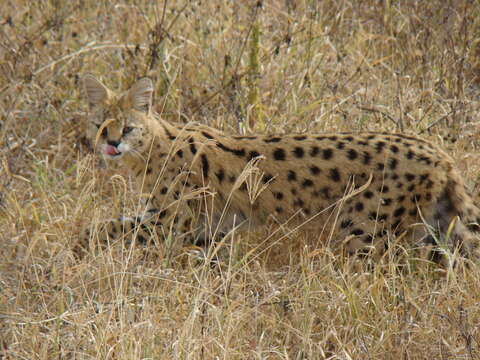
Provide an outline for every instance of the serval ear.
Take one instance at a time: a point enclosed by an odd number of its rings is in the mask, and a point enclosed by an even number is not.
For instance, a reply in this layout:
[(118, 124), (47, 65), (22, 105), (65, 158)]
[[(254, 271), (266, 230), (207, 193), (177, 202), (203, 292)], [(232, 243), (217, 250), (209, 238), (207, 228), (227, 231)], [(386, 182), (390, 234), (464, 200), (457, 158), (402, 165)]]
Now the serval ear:
[(95, 106), (105, 102), (108, 97), (109, 90), (98, 80), (91, 74), (88, 74), (83, 77), (83, 83), (84, 89), (86, 96), (90, 109), (91, 109)]
[(136, 110), (144, 112), (149, 113), (152, 105), (152, 101), (154, 89), (153, 83), (150, 78), (145, 77), (137, 81), (130, 89), (128, 93), (129, 98), (131, 102), (132, 107)]

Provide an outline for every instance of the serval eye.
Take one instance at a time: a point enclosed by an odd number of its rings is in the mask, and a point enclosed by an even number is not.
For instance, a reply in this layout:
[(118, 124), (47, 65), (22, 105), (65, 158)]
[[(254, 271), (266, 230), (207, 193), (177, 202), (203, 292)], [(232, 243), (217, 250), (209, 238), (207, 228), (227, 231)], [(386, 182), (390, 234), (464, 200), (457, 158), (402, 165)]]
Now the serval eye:
[(122, 133), (124, 135), (128, 134), (129, 133), (133, 130), (133, 127), (127, 127), (129, 126), (125, 127), (124, 126)]

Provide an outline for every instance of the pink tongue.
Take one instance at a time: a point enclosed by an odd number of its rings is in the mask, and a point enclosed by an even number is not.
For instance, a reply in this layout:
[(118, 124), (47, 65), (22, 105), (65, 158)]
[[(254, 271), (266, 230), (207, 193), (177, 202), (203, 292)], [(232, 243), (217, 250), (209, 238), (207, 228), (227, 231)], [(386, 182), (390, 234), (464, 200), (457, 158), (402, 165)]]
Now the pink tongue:
[(108, 155), (117, 155), (119, 153), (115, 146), (109, 145), (107, 145), (104, 149), (104, 153)]

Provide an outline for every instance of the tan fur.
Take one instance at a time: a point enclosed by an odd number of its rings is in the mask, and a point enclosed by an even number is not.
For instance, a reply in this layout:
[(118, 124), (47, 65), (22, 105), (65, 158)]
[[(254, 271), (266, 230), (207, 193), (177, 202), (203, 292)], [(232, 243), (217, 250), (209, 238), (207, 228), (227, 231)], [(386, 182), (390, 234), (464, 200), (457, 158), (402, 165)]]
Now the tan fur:
[[(141, 79), (124, 95), (116, 95), (90, 75), (84, 80), (86, 96), (90, 106), (91, 137), (106, 124), (98, 145), (105, 150), (108, 142), (116, 149), (129, 149), (116, 156), (106, 156), (130, 170), (137, 182), (139, 191), (151, 195), (145, 206), (145, 212), (135, 219), (122, 219), (106, 224), (108, 236), (115, 238), (127, 232), (137, 232), (137, 240), (146, 241), (153, 230), (162, 235), (172, 232), (179, 237), (187, 234), (194, 239), (211, 237), (216, 232), (227, 233), (233, 226), (243, 225), (251, 228), (271, 221), (293, 227), (330, 234), (340, 243), (348, 238), (345, 248), (351, 254), (374, 249), (375, 255), (381, 255), (386, 248), (389, 235), (409, 234), (405, 238), (415, 246), (421, 243), (432, 245), (447, 240), (451, 250), (458, 248), (463, 254), (478, 257), (478, 236), (470, 230), (478, 230), (480, 212), (466, 192), (460, 176), (449, 156), (434, 144), (412, 136), (386, 133), (347, 133), (283, 135), (231, 136), (209, 127), (196, 124), (182, 125), (170, 124), (150, 112), (153, 85), (149, 79)], [(456, 221), (452, 231), (448, 233), (451, 222)], [(212, 228), (205, 228), (206, 219)], [(81, 246), (86, 247), (87, 236)]]

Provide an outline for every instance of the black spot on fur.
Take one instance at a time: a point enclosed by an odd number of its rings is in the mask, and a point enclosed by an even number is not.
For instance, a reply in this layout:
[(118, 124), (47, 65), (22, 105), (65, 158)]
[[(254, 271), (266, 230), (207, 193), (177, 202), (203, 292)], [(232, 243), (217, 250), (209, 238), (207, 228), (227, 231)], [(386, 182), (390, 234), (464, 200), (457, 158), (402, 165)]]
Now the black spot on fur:
[(357, 202), (355, 205), (355, 210), (359, 212), (363, 211), (364, 207), (364, 204), (361, 202)]
[(391, 205), (392, 201), (392, 199), (390, 198), (382, 198), (382, 204), (383, 206), (387, 206)]
[(274, 159), (280, 161), (284, 161), (286, 159), (286, 155), (284, 150), (280, 148), (277, 148), (273, 153)]
[(289, 170), (287, 174), (287, 180), (290, 181), (296, 181), (297, 177), (296, 178), (296, 174), (293, 170)]
[(208, 133), (203, 131), (201, 133), (205, 138), (210, 139), (214, 139), (214, 137)]
[(429, 175), (430, 174), (422, 174), (421, 176), (420, 174), (419, 184), (421, 184), (426, 180), (428, 179)]
[(384, 164), (382, 163), (377, 163), (377, 170), (382, 171), (384, 170)]
[(164, 186), (161, 190), (162, 191), (160, 191), (162, 195), (164, 195), (168, 192), (168, 188)]
[(363, 155), (363, 162), (366, 166), (367, 165), (370, 163), (372, 157), (371, 157), (370, 153), (366, 152), (364, 152)]
[(301, 135), (299, 136), (295, 136), (292, 138), (298, 141), (302, 141), (308, 138), (306, 137), (308, 136)]
[(413, 151), (409, 150), (406, 154), (406, 156), (405, 154), (406, 158), (410, 160), (414, 158), (415, 154)]
[(299, 207), (303, 207), (304, 203), (305, 202), (301, 199), (300, 198), (296, 199), (293, 203), (293, 205)]
[(397, 208), (394, 212), (394, 214), (393, 212), (394, 217), (399, 217), (403, 215), (405, 213), (406, 209), (403, 207), (399, 207), (401, 208)]
[(147, 243), (147, 239), (143, 236), (144, 235), (138, 234), (136, 238), (138, 242), (142, 245), (146, 245)]
[(230, 183), (234, 183), (236, 181), (236, 177), (234, 175), (230, 175), (232, 176), (229, 176), (229, 181)]
[(312, 180), (308, 179), (305, 179), (302, 183), (302, 187), (305, 188), (313, 186), (313, 184)]
[(283, 193), (281, 192), (274, 192), (274, 197), (278, 200), (282, 200), (284, 197)]
[(389, 187), (386, 185), (381, 186), (378, 190), (379, 192), (384, 193), (388, 193), (389, 191)]
[(245, 156), (245, 149), (234, 149), (230, 148), (219, 142), (215, 145), (224, 151), (229, 152), (239, 157), (241, 157)]
[(371, 191), (367, 191), (364, 193), (364, 197), (368, 199), (371, 199), (374, 195), (375, 194)]
[(341, 178), (339, 170), (336, 168), (332, 168), (331, 170), (330, 168), (330, 173), (329, 175), (332, 180), (336, 182), (339, 182)]
[(313, 166), (313, 164), (310, 168), (310, 173), (311, 171), (312, 175), (317, 175), (321, 172), (320, 168), (316, 167), (318, 166)]
[(415, 179), (415, 175), (410, 173), (406, 173), (405, 176), (406, 180), (409, 181), (413, 181)]
[(344, 149), (344, 148), (346, 144), (342, 142), (338, 142), (336, 145), (336, 148), (339, 149), (339, 150)]
[(417, 158), (417, 162), (424, 162), (428, 165), (431, 165), (431, 161), (429, 157), (425, 156), (420, 156)]
[(350, 219), (345, 219), (347, 220), (343, 220), (340, 225), (342, 229), (344, 229), (352, 226), (353, 225), (353, 221)]
[(271, 182), (273, 178), (273, 176), (269, 174), (267, 174), (263, 176), (262, 181), (265, 184)]
[(393, 153), (398, 153), (399, 150), (398, 146), (394, 145), (392, 145), (391, 144), (390, 149)]
[(333, 153), (332, 149), (324, 149), (322, 155), (324, 160), (329, 160), (333, 157)]
[(254, 149), (252, 152), (251, 150), (247, 158), (247, 161), (249, 161), (261, 155), (256, 151)]
[(193, 138), (189, 138), (188, 140), (191, 153), (194, 154), (196, 154), (197, 150), (195, 144), (194, 145), (194, 140)]
[(269, 138), (262, 140), (266, 143), (276, 143), (281, 141), (281, 138), (279, 137), (271, 137), (273, 138)]
[(318, 155), (320, 151), (320, 148), (317, 146), (313, 146), (310, 151), (310, 156), (314, 157)]
[(162, 126), (166, 134), (170, 140), (174, 140), (177, 138), (173, 135), (172, 135), (170, 131), (163, 125)]
[(222, 183), (224, 179), (225, 175), (225, 173), (223, 169), (218, 169), (220, 170), (215, 173), (215, 174), (220, 184), (221, 183)]
[(283, 208), (281, 207), (277, 207), (276, 206), (275, 211), (280, 214), (281, 213), (283, 212)]
[(349, 160), (354, 160), (356, 159), (358, 155), (357, 151), (353, 149), (349, 149), (347, 152), (347, 156)]
[(257, 136), (233, 136), (234, 139), (243, 140), (253, 140), (257, 139)]
[(358, 235), (363, 235), (364, 233), (365, 232), (361, 229), (355, 229), (351, 231), (350, 234), (353, 235), (360, 236)]
[(209, 172), (209, 163), (206, 155), (204, 154), (201, 155), (202, 169), (203, 175), (205, 179), (208, 178)]
[(382, 141), (380, 141), (375, 144), (375, 148), (377, 153), (381, 153), (383, 149), (386, 145), (386, 143)]
[(300, 158), (302, 158), (304, 156), (304, 152), (303, 148), (299, 147), (295, 147), (295, 148), (293, 152), (295, 156), (295, 157)]
[(328, 187), (326, 186), (319, 190), (323, 193), (324, 198), (328, 200), (329, 199), (331, 198), (330, 191), (332, 190)]
[(398, 160), (394, 158), (390, 158), (392, 159), (389, 159), (389, 167), (391, 170), (395, 170), (398, 164)]
[(176, 154), (179, 158), (183, 158), (183, 151), (182, 150), (178, 150)]

